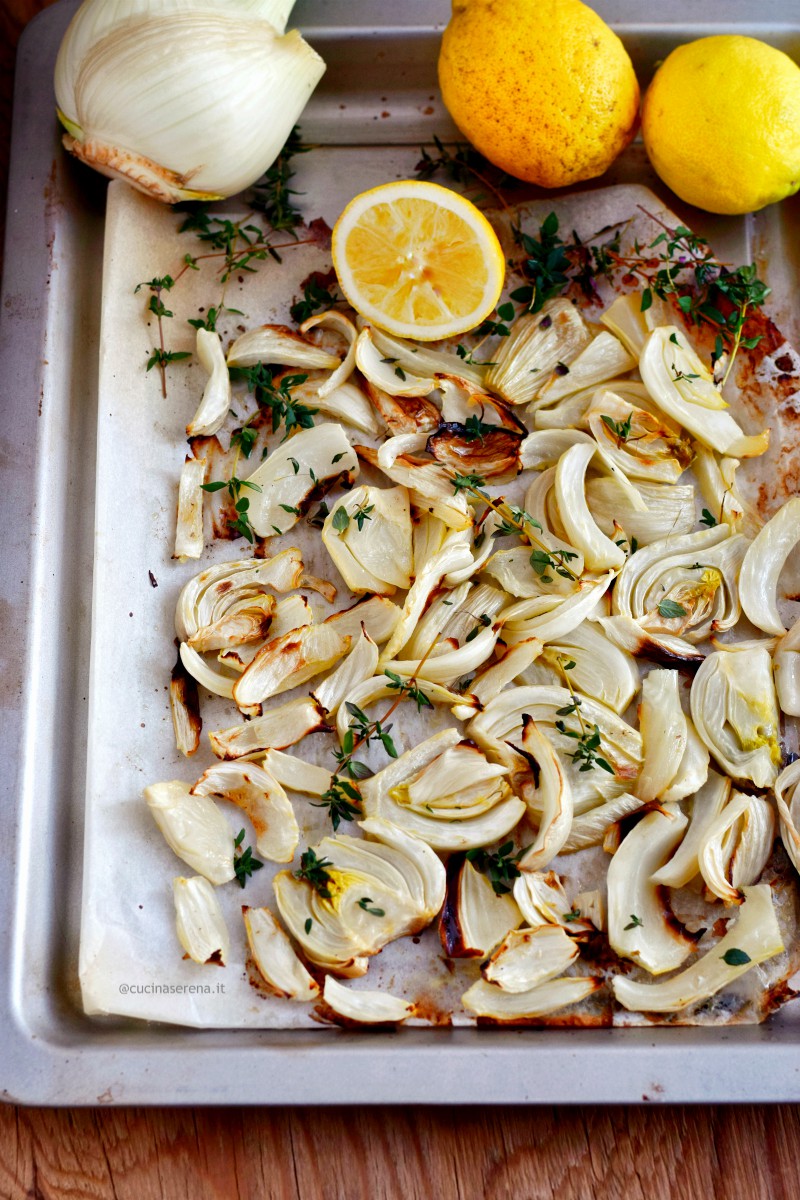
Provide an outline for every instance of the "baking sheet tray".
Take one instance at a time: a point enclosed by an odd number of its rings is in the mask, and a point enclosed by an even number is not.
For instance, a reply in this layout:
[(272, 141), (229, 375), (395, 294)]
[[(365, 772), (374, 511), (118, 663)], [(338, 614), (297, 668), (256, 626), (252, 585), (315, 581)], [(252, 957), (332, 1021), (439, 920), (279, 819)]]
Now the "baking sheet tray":
[[(189, 1031), (116, 1019), (90, 1020), (81, 1011), (77, 988), (77, 940), (81, 876), (94, 498), (98, 331), (105, 185), (61, 155), (46, 80), (74, 2), (48, 9), (24, 36), (19, 59), (0, 358), (5, 417), (0, 450), (3, 465), (2, 696), (6, 774), (0, 828), (4, 857), (0, 958), (4, 965), (0, 1015), (6, 1036), (0, 1082), (5, 1097), (31, 1103), (349, 1103), (570, 1102), (788, 1100), (800, 1098), (800, 1031), (796, 1006), (789, 1006), (770, 1025), (754, 1029), (597, 1031), (404, 1030), (392, 1035), (322, 1031)], [(438, 35), (450, 5), (409, 0), (387, 21), (385, 6), (370, 0), (300, 1), (294, 19), (330, 64), (327, 75), (304, 120), (304, 135), (317, 142), (414, 144), (453, 132), (437, 102), (434, 81)], [(786, 22), (780, 4), (762, 4), (755, 24), (745, 3), (708, 4), (699, 25), (689, 3), (673, 4), (669, 23), (641, 22), (641, 4), (617, 2), (594, 5), (623, 34), (643, 78), (676, 41), (717, 31), (753, 33), (795, 54), (800, 46), (800, 22)], [(770, 283), (783, 285), (797, 277), (799, 209), (796, 199), (747, 221), (715, 220), (677, 208), (724, 253), (741, 261), (753, 256)], [(638, 181), (661, 190), (635, 144), (601, 182)], [(779, 324), (796, 340), (790, 313), (778, 313)]]

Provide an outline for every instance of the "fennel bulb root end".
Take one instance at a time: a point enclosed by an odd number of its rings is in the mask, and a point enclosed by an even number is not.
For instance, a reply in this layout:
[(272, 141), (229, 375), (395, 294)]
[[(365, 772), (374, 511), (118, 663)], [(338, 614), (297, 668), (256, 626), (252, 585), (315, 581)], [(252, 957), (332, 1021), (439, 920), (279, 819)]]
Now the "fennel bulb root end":
[(193, 190), (185, 186), (189, 179), (188, 175), (180, 175), (142, 156), (117, 147), (107, 145), (95, 139), (81, 140), (66, 132), (61, 139), (65, 148), (78, 159), (107, 177), (124, 179), (142, 193), (165, 203), (172, 204), (189, 200), (209, 201), (223, 199), (220, 194)]

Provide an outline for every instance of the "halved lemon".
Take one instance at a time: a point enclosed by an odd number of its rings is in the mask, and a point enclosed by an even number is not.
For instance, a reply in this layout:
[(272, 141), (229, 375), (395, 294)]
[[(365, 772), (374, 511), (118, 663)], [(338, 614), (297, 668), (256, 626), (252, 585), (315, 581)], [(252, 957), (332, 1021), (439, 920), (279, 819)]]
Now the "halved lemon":
[(505, 263), (499, 240), (485, 216), (470, 201), (444, 187), (425, 181), (400, 181), (373, 188), (355, 197), (342, 212), (333, 231), (332, 256), (339, 283), (348, 301), (361, 315), (381, 329), (399, 336), (429, 341), (456, 336), (477, 326), (495, 308), (503, 286)]

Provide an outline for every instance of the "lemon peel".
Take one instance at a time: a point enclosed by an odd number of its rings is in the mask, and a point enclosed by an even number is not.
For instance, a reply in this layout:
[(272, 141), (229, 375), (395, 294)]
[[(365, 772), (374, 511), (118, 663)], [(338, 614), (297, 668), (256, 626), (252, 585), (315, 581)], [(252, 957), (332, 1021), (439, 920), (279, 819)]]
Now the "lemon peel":
[(757, 210), (800, 189), (800, 68), (784, 53), (756, 39), (738, 35), (718, 35), (697, 40), (674, 49), (659, 68), (645, 95), (642, 113), (642, 132), (648, 155), (658, 175), (684, 201), (716, 214), (740, 214)]
[(570, 185), (602, 174), (632, 139), (638, 119), (639, 89), (631, 61), (621, 41), (597, 14), (579, 0), (454, 0), (451, 20), (444, 33), (439, 62), (439, 80), (444, 102), (459, 129), (487, 159), (513, 176), (550, 188)]

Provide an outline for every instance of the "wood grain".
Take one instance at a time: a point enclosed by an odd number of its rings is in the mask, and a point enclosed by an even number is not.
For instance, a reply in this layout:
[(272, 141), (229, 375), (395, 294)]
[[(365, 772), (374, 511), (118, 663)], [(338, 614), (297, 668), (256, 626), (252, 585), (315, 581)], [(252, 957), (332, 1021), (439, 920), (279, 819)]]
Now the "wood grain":
[(732, 1109), (466, 1109), (455, 1112), (428, 1109), (247, 1111), (243, 1110), (0, 1110), (0, 1195), (3, 1200), (160, 1200), (393, 1200), (684, 1200), (796, 1200), (800, 1187), (798, 1111), (789, 1107)]
[[(0, 1106), (0, 1200), (291, 1200), (547, 1200), (795, 1200), (800, 1194), (800, 1112), (794, 1107), (718, 1109), (475, 1109), (226, 1110), (106, 1109), (65, 1111), (24, 1109)], [(0, 195), (5, 198), (14, 47), (25, 22), (48, 4), (48, 0), (0, 0)]]

